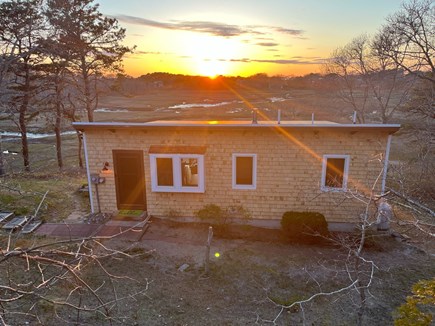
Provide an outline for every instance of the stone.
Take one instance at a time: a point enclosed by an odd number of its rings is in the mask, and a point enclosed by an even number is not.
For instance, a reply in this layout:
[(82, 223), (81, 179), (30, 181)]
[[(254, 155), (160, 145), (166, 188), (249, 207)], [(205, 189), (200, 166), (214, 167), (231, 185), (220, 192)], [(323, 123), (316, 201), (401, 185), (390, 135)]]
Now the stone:
[(178, 269), (178, 271), (183, 272), (189, 268), (190, 266), (189, 264), (185, 263), (186, 264), (182, 264)]

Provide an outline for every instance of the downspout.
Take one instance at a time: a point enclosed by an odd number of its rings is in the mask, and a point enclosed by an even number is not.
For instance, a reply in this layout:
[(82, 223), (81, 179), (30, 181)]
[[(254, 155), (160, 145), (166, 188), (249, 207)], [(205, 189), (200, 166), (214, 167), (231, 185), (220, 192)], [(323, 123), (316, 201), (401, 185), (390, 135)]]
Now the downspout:
[(91, 213), (95, 213), (93, 200), (92, 191), (92, 186), (90, 173), (89, 164), (87, 146), (86, 135), (83, 131), (82, 136), (83, 134), (83, 145), (85, 156), (85, 162), (87, 174), (88, 183), (89, 195), (91, 209)]
[(388, 135), (387, 144), (385, 153), (384, 164), (382, 180), (381, 191), (381, 195), (384, 195), (385, 193), (386, 183), (387, 173), (389, 161), (389, 157), (391, 145), (392, 135)]

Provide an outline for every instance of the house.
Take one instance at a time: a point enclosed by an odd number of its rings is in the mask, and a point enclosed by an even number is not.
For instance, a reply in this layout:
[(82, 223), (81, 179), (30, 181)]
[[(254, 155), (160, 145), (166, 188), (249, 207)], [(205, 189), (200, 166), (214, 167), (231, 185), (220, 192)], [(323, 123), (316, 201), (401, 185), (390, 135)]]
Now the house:
[(146, 210), (153, 216), (193, 219), (196, 212), (208, 204), (216, 204), (222, 208), (241, 207), (251, 215), (250, 223), (260, 226), (278, 227), (283, 213), (287, 211), (315, 211), (324, 214), (331, 229), (341, 229), (349, 223), (355, 222), (364, 208), (363, 204), (349, 195), (351, 191), (369, 193), (376, 181), (378, 193), (385, 191), (385, 180), (392, 134), (401, 127), (394, 124), (341, 124), (324, 121), (156, 121), (147, 123), (83, 122), (73, 123), (74, 128), (83, 133), (86, 165), (91, 186), (90, 197), (92, 211), (113, 212), (126, 209)]

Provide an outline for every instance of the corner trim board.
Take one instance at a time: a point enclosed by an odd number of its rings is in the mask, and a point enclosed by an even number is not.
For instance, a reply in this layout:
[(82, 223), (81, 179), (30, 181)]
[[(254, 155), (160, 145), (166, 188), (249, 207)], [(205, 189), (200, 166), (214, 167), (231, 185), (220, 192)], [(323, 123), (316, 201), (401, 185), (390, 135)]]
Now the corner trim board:
[(85, 162), (87, 174), (88, 184), (89, 200), (90, 198), (91, 213), (95, 213), (92, 193), (92, 186), (90, 173), (88, 156), (87, 143), (86, 139), (86, 135), (83, 131), (82, 136), (83, 134), (83, 145), (85, 156)]

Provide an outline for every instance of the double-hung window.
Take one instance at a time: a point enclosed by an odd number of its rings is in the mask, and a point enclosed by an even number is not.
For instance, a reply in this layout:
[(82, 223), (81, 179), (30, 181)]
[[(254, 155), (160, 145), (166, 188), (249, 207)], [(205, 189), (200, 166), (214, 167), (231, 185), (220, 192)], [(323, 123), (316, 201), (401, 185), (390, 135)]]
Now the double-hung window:
[(349, 166), (349, 155), (324, 155), (323, 158), (322, 170), (321, 187), (322, 191), (346, 191), (347, 187), (348, 174)]
[(204, 192), (204, 156), (197, 154), (150, 154), (151, 179), (152, 191), (157, 192)]
[(232, 154), (232, 185), (233, 189), (256, 189), (257, 160), (256, 154)]

